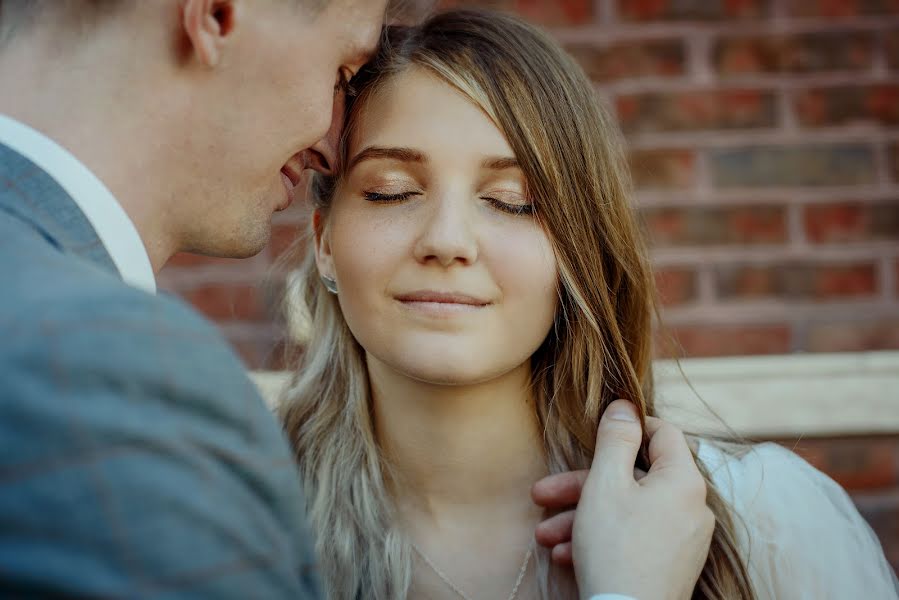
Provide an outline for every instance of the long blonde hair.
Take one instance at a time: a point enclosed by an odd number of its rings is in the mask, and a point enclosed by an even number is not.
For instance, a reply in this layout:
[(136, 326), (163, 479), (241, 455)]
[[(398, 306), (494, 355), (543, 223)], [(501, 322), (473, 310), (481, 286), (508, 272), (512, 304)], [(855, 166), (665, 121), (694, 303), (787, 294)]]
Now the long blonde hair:
[[(624, 397), (634, 401), (642, 418), (655, 414), (652, 385), (652, 320), (658, 309), (648, 254), (630, 198), (631, 187), (622, 139), (614, 119), (602, 108), (586, 75), (555, 42), (539, 30), (514, 17), (482, 11), (453, 11), (433, 16), (418, 27), (386, 27), (379, 55), (353, 81), (357, 94), (348, 107), (348, 132), (367, 101), (389, 78), (412, 66), (427, 69), (466, 95), (493, 120), (506, 137), (524, 173), (537, 217), (550, 236), (559, 268), (559, 304), (553, 328), (531, 360), (533, 393), (549, 468), (554, 472), (590, 467), (598, 422), (608, 403)], [(337, 301), (323, 288), (309, 250), (297, 281), (309, 340), (282, 400), (281, 415), (300, 464), (324, 582), (331, 598), (349, 600), (360, 597), (388, 600), (406, 597), (411, 581), (411, 552), (407, 541), (395, 524), (390, 471), (375, 438), (364, 354), (345, 323)], [(709, 484), (707, 501), (717, 520), (710, 552), (694, 594), (695, 599), (754, 599), (744, 563), (738, 553), (732, 513), (702, 471)], [(566, 587), (544, 551), (539, 558), (542, 596), (558, 597)], [(313, 191), (317, 208), (327, 213), (338, 180), (318, 178)], [(648, 469), (646, 439), (636, 466)]]

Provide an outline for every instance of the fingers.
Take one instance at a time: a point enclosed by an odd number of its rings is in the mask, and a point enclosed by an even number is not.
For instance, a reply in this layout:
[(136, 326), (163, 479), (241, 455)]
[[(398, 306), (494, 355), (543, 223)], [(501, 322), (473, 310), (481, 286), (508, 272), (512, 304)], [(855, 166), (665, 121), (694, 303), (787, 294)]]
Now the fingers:
[(538, 524), (535, 534), (536, 540), (539, 544), (549, 548), (552, 548), (559, 544), (571, 542), (575, 514), (575, 510), (570, 510), (553, 516), (545, 520)]
[(589, 473), (588, 469), (561, 473), (548, 476), (540, 480), (532, 487), (531, 494), (535, 503), (546, 508), (563, 508), (578, 504), (584, 483)]
[(616, 400), (607, 407), (600, 421), (592, 470), (602, 479), (610, 478), (622, 481), (628, 479), (633, 482), (633, 471), (642, 438), (642, 431), (634, 405), (625, 400)]
[(650, 462), (650, 473), (674, 467), (695, 467), (695, 462), (684, 435), (678, 428), (657, 418), (647, 417), (647, 431), (650, 437), (648, 450)]
[(572, 545), (569, 541), (568, 543), (559, 544), (552, 549), (551, 554), (551, 558), (554, 563), (561, 566), (573, 566), (573, 554)]

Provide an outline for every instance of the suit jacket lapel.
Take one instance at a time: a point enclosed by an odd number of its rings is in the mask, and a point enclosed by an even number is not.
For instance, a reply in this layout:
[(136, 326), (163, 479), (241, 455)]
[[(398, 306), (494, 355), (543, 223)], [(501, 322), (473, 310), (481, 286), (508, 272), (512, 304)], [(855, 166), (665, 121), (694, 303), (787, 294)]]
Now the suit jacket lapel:
[(118, 270), (92, 226), (76, 203), (51, 176), (27, 159), (5, 145), (0, 144), (0, 209), (16, 216), (32, 225), (52, 244), (64, 251), (82, 257), (119, 276)]

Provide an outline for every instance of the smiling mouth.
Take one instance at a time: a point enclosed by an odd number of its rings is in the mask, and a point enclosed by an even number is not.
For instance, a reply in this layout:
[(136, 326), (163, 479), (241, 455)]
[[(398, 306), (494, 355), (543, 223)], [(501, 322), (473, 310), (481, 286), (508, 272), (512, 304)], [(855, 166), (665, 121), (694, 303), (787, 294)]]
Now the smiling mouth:
[(466, 294), (450, 292), (420, 291), (396, 296), (395, 299), (407, 307), (433, 313), (444, 313), (465, 312), (482, 308), (491, 305), (490, 301)]

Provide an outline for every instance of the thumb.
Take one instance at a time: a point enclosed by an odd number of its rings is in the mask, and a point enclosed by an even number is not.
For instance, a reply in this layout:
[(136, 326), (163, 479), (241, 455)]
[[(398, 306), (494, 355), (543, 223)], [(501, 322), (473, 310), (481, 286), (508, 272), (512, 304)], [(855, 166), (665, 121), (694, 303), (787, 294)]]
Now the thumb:
[(616, 400), (607, 407), (600, 421), (591, 471), (595, 471), (599, 477), (621, 481), (634, 480), (634, 469), (642, 438), (642, 431), (634, 405), (626, 400)]

